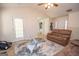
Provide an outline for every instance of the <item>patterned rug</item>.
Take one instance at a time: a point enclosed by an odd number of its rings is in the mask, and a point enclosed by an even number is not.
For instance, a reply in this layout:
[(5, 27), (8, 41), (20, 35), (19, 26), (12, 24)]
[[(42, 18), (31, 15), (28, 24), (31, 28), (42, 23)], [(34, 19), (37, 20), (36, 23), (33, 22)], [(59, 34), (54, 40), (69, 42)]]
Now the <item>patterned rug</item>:
[(44, 41), (34, 39), (30, 42), (32, 43), (30, 43), (24, 47), (14, 55), (17, 56), (52, 56), (62, 50), (64, 47), (60, 45), (53, 42), (49, 41), (48, 40)]

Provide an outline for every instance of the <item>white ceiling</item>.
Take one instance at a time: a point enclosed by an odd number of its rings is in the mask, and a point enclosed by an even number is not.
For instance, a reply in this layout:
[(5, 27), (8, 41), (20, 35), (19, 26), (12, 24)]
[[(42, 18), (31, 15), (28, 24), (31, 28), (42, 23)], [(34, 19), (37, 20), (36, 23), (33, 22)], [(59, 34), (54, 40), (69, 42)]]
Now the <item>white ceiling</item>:
[(22, 6), (29, 6), (31, 8), (35, 8), (33, 9), (38, 10), (44, 13), (50, 17), (56, 17), (66, 15), (69, 13), (65, 11), (69, 9), (72, 9), (72, 13), (73, 12), (79, 11), (79, 3), (58, 3), (59, 6), (55, 8), (52, 7), (52, 8), (45, 10), (44, 6), (39, 6), (35, 3), (21, 3), (23, 4), (19, 3), (15, 3), (11, 4), (12, 3), (8, 4), (0, 4), (2, 8), (3, 7), (9, 7)]

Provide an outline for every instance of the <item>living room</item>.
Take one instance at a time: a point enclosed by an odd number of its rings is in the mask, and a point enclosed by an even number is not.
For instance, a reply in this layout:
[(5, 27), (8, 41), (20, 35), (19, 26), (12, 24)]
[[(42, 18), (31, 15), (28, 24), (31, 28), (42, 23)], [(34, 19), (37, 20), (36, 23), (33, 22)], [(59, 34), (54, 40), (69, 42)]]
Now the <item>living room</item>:
[[(79, 43), (78, 38), (79, 40), (79, 22), (78, 24), (79, 20), (78, 21), (79, 17), (79, 3), (53, 3), (55, 4), (51, 3), (54, 7), (53, 8), (50, 4), (50, 7), (45, 7), (44, 5), (46, 4), (42, 3), (4, 3), (0, 4), (0, 39), (1, 43), (5, 43), (5, 41), (9, 42), (10, 43), (9, 45), (11, 44), (10, 48), (9, 48), (4, 51), (1, 50), (2, 55), (9, 56), (7, 55), (12, 56), (10, 55), (15, 56), (35, 56), (33, 55), (38, 56), (47, 56), (62, 55), (60, 56), (64, 55), (64, 54), (59, 53), (59, 54), (57, 53), (64, 50), (66, 51), (65, 48), (67, 46), (67, 48), (66, 48), (67, 50), (70, 46), (68, 44), (72, 41), (77, 40), (77, 42)], [(62, 29), (66, 30), (70, 30), (71, 32), (67, 35), (71, 35), (69, 37), (69, 41), (67, 42), (66, 46), (63, 46), (57, 41), (55, 42), (53, 39), (52, 42), (49, 38), (47, 39), (48, 32), (49, 33), (50, 33), (54, 30), (56, 29), (60, 29), (57, 31), (63, 31)], [(41, 54), (33, 51), (33, 50), (35, 46), (35, 44), (33, 45), (32, 43), (37, 43), (38, 45), (39, 46), (43, 46), (41, 50), (44, 50), (46, 51), (43, 52)], [(70, 49), (68, 52), (69, 53), (65, 53), (65, 55), (71, 55), (73, 56), (76, 55), (78, 56), (79, 55), (79, 51), (76, 52), (78, 53), (73, 52), (72, 53)], [(46, 49), (46, 48), (50, 48), (48, 51), (51, 49), (53, 51), (51, 51), (48, 53)], [(38, 44), (36, 40), (37, 39), (39, 43), (41, 39), (42, 42), (44, 43)], [(27, 44), (27, 40), (28, 42), (30, 41), (34, 41), (30, 43), (28, 43), (29, 44), (31, 45), (27, 45)], [(39, 50), (41, 48), (39, 47), (37, 47), (35, 51)], [(51, 48), (49, 47), (51, 47), (52, 43), (53, 45), (53, 49)], [(27, 50), (26, 52), (29, 52), (27, 53), (21, 54), (26, 51), (25, 50)], [(77, 45), (77, 49), (79, 48), (79, 44), (78, 44)], [(30, 50), (26, 49), (26, 45), (29, 49)], [(47, 46), (48, 43), (50, 46)], [(15, 49), (15, 45), (17, 46)], [(52, 52), (54, 53), (52, 54), (51, 52)], [(48, 3), (47, 5), (49, 6)], [(61, 40), (63, 41), (65, 40)], [(64, 42), (60, 42), (62, 43)], [(16, 49), (16, 53), (15, 51)], [(29, 48), (30, 47), (32, 48)], [(62, 48), (59, 48), (60, 47)]]

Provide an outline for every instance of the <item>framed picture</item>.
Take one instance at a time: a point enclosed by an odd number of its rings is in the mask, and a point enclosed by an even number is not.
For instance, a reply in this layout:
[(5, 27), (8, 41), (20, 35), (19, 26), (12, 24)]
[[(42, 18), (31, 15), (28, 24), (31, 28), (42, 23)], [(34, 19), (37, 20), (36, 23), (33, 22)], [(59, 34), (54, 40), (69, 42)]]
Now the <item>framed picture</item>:
[(41, 21), (39, 24), (39, 28), (42, 29), (43, 27), (43, 23)]
[(50, 26), (50, 30), (53, 30), (53, 23), (51, 21)]

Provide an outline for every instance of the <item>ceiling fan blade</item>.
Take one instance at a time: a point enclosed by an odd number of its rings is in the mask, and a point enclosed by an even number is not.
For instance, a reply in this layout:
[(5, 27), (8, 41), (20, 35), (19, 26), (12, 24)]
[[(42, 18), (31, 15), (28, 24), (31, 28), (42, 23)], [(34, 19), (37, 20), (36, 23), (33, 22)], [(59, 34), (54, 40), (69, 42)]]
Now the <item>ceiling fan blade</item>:
[(40, 6), (44, 4), (45, 3), (39, 3), (38, 6)]
[(53, 4), (56, 8), (58, 5), (59, 4), (53, 3)]
[(49, 7), (45, 7), (46, 11), (48, 8)]

